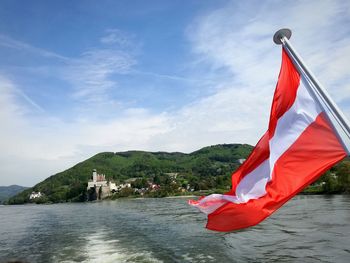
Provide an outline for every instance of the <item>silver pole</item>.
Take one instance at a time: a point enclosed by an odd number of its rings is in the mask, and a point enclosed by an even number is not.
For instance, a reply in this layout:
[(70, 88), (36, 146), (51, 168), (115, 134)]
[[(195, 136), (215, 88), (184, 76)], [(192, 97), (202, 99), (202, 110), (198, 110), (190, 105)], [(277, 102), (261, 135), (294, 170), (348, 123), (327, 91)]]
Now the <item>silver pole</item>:
[[(323, 102), (327, 107), (344, 132), (346, 136), (350, 139), (350, 126), (349, 122), (346, 117), (332, 99), (326, 90), (322, 86), (311, 71), (307, 67), (303, 60), (288, 40), (291, 36), (291, 30), (287, 29), (281, 29), (275, 33), (273, 39), (276, 44), (282, 44), (291, 57), (294, 62), (294, 64), (302, 70), (313, 85), (316, 90), (312, 90), (311, 92), (315, 93), (316, 98), (322, 107), (324, 108), (322, 103), (319, 100), (318, 95), (323, 101)], [(332, 122), (332, 121), (328, 115), (328, 118), (336, 132), (341, 142), (349, 155), (350, 151), (343, 139)]]

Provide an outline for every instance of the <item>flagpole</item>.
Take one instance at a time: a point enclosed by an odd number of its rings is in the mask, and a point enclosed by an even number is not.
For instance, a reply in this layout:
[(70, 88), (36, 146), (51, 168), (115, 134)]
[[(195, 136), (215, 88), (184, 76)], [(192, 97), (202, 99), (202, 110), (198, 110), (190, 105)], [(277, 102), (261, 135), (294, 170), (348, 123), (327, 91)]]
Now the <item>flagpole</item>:
[[(292, 33), (290, 29), (280, 29), (274, 35), (273, 39), (276, 44), (282, 44), (286, 51), (290, 54), (296, 65), (298, 67), (304, 72), (313, 85), (316, 90), (312, 90), (316, 98), (319, 102), (323, 108), (323, 104), (320, 102), (320, 98), (338, 123), (340, 127), (344, 132), (346, 136), (350, 139), (350, 126), (349, 122), (346, 117), (339, 108), (327, 92), (313, 74), (308, 68), (301, 57), (293, 47), (289, 41)], [(339, 138), (347, 152), (350, 156), (350, 152), (349, 148), (335, 127), (334, 128), (337, 133)], [(329, 117), (328, 117), (332, 125), (334, 125)]]

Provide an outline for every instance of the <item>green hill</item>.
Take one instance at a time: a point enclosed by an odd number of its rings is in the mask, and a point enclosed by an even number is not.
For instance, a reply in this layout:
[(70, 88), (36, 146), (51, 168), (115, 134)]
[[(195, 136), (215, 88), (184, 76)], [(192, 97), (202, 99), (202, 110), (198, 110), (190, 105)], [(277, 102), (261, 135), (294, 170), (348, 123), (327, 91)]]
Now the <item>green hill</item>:
[(155, 180), (165, 185), (169, 180), (167, 173), (179, 173), (178, 185), (186, 185), (190, 184), (195, 190), (206, 190), (214, 188), (223, 188), (226, 190), (230, 183), (230, 174), (237, 168), (239, 164), (237, 160), (248, 156), (253, 147), (246, 144), (224, 144), (206, 147), (192, 153), (188, 154), (177, 152), (170, 153), (164, 152), (151, 152), (135, 151), (119, 152), (115, 153), (111, 152), (106, 152), (100, 153), (80, 163), (65, 171), (56, 174), (48, 178), (31, 188), (27, 189), (9, 200), (9, 204), (20, 204), (29, 202), (29, 196), (32, 191), (39, 191), (45, 194), (45, 198), (41, 198), (40, 202), (54, 202), (79, 201), (85, 199), (85, 193), (87, 181), (91, 178), (92, 170), (96, 168), (99, 173), (105, 174), (108, 179), (116, 182), (121, 183), (130, 178), (144, 178), (151, 181)]
[[(206, 147), (189, 154), (177, 152), (170, 153), (162, 152), (129, 151), (125, 152), (106, 152), (100, 153), (80, 163), (65, 171), (56, 174), (46, 179), (33, 187), (26, 190), (9, 199), (8, 204), (20, 204), (29, 202), (29, 196), (32, 191), (40, 192), (45, 195), (35, 202), (53, 202), (82, 201), (86, 200), (86, 190), (87, 182), (91, 177), (93, 168), (99, 172), (105, 174), (107, 179), (118, 183), (122, 183), (131, 178), (139, 178), (138, 183), (153, 182), (161, 185), (161, 190), (155, 196), (163, 196), (179, 194), (178, 189), (189, 187), (197, 191), (207, 191), (224, 192), (229, 189), (231, 180), (230, 176), (239, 165), (238, 159), (247, 158), (253, 147), (246, 144), (224, 144)], [(337, 193), (350, 192), (350, 160), (346, 159), (326, 173), (316, 182), (305, 190), (304, 193)], [(170, 178), (169, 173), (177, 173), (176, 183)], [(123, 197), (133, 193), (127, 192)]]

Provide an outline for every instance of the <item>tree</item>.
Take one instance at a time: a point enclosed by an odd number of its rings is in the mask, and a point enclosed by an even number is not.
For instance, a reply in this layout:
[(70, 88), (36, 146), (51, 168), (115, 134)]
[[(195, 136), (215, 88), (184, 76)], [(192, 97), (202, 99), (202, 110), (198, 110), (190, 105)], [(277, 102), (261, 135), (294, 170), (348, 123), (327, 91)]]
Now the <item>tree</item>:
[(161, 183), (161, 178), (159, 177), (160, 176), (156, 174), (153, 178), (153, 183), (156, 184), (160, 185)]
[(334, 174), (329, 171), (328, 171), (321, 177), (322, 179), (322, 186), (324, 193), (330, 194), (334, 194), (335, 193), (340, 192), (340, 189), (337, 181), (335, 177), (334, 178)]
[(122, 189), (121, 190), (119, 193), (119, 197), (126, 197), (130, 196), (134, 194), (134, 192), (132, 188), (127, 187)]
[(98, 199), (101, 200), (102, 198), (102, 186), (100, 186), (98, 194)]
[(350, 193), (350, 161), (344, 161), (340, 163), (335, 167), (338, 180), (341, 188), (343, 192)]
[(144, 178), (140, 178), (142, 179), (136, 179), (133, 183), (132, 181), (131, 185), (133, 188), (137, 188), (139, 189), (148, 187), (148, 183), (146, 179)]

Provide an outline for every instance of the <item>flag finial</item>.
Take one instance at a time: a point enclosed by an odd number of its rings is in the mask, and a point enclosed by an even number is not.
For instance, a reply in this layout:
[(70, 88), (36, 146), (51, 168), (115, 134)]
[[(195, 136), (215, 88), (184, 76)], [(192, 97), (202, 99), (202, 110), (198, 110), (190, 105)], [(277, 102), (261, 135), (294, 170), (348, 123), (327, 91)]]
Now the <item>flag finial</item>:
[(278, 44), (278, 45), (282, 44), (281, 40), (283, 37), (287, 37), (285, 38), (290, 39), (291, 35), (292, 35), (292, 31), (290, 29), (286, 28), (278, 30), (274, 35), (273, 38), (274, 43)]

